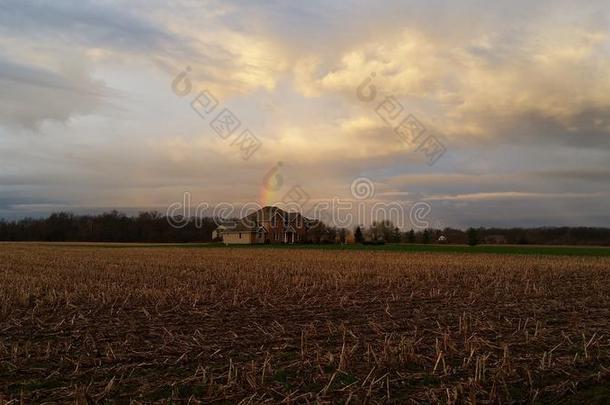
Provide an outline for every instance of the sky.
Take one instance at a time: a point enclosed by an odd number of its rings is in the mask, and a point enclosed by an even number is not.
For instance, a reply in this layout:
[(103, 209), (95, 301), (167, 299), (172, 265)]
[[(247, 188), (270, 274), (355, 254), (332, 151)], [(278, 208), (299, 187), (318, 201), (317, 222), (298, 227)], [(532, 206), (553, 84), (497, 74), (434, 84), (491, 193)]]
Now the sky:
[[(606, 1), (384, 1), (337, 0), (321, 1), (194, 0), (70, 1), (0, 0), (0, 217), (13, 219), (59, 212), (92, 213), (116, 209), (131, 213), (152, 209), (163, 212), (188, 194), (194, 204), (275, 204), (299, 190), (309, 204), (336, 199), (352, 200), (359, 181), (367, 188), (367, 203), (429, 204), (436, 226), (610, 226), (610, 4)], [(430, 142), (442, 153), (428, 154)], [(239, 127), (228, 125), (227, 114)]]

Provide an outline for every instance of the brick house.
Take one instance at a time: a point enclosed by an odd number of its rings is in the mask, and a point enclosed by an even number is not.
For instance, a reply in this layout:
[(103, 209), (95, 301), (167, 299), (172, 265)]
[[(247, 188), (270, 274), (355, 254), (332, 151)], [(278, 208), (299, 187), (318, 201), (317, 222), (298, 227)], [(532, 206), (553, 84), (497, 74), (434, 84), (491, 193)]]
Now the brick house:
[(297, 212), (287, 212), (275, 206), (267, 206), (237, 221), (233, 224), (220, 226), (214, 231), (214, 235), (219, 238), (226, 244), (245, 244), (268, 243), (298, 243), (310, 241), (309, 231), (314, 221), (307, 219)]

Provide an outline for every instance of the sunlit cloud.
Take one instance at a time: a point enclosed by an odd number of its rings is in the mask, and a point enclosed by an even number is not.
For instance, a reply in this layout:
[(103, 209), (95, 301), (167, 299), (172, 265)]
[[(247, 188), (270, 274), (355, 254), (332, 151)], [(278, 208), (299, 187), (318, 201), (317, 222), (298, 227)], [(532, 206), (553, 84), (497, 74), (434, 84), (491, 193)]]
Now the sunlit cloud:
[[(483, 4), (473, 1), (447, 2), (365, 3), (359, 1), (295, 3), (253, 1), (127, 1), (95, 3), (62, 0), (50, 3), (11, 0), (0, 5), (0, 138), (0, 200), (5, 200), (0, 216), (73, 207), (156, 207), (160, 209), (190, 189), (195, 197), (211, 201), (246, 201), (259, 195), (263, 175), (281, 160), (286, 183), (304, 185), (313, 199), (348, 193), (352, 179), (365, 175), (376, 183), (379, 199), (432, 200), (447, 224), (464, 225), (474, 217), (457, 206), (476, 207), (483, 220), (496, 221), (493, 209), (505, 212), (506, 221), (526, 219), (515, 206), (527, 200), (533, 207), (526, 221), (559, 222), (568, 214), (589, 224), (602, 218), (610, 226), (608, 211), (610, 135), (610, 38), (607, 4), (599, 0), (577, 5), (567, 1), (516, 2), (508, 4)], [(393, 96), (426, 127), (426, 134), (442, 137), (448, 152), (433, 166), (400, 139), (374, 109), (385, 96)], [(209, 126), (216, 113), (204, 119), (191, 110), (190, 102), (202, 89), (210, 92), (262, 141), (262, 147), (246, 162), (230, 139), (221, 139)], [(188, 67), (193, 91), (180, 98), (171, 91), (172, 79)], [(373, 74), (378, 101), (364, 104), (356, 95), (357, 86)]]

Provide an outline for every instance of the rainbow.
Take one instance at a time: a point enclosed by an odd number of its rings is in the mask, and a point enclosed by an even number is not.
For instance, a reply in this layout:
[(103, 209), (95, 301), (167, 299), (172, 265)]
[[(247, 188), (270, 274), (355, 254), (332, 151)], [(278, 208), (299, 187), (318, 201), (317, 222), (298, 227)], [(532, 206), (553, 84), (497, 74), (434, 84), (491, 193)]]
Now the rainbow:
[(259, 196), (259, 202), (261, 207), (270, 206), (275, 204), (279, 201), (280, 195), (279, 190), (275, 191), (271, 188), (270, 188), (263, 184), (260, 191)]
[(279, 191), (281, 190), (283, 183), (283, 177), (280, 171), (283, 162), (279, 162), (267, 172), (263, 178), (262, 184), (259, 196), (259, 202), (262, 207), (276, 204), (280, 198)]

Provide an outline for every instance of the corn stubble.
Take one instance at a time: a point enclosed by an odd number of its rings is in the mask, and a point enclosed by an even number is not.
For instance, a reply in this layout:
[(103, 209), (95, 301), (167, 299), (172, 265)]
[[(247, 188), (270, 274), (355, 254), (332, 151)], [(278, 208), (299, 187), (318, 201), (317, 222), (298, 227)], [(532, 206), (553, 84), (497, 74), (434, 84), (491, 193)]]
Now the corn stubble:
[(394, 403), (523, 403), (564, 399), (588, 389), (606, 384), (610, 376), (610, 260), (601, 258), (419, 254), (383, 252), (246, 249), (117, 248), (3, 245), (0, 249), (0, 402), (79, 402), (112, 401), (142, 403), (180, 401), (193, 403), (217, 401), (249, 403), (307, 402)]

